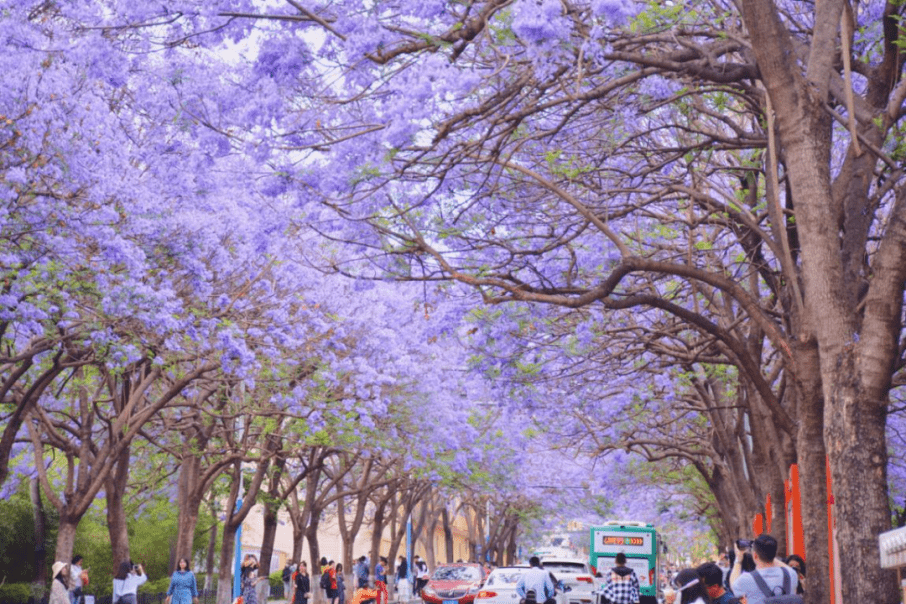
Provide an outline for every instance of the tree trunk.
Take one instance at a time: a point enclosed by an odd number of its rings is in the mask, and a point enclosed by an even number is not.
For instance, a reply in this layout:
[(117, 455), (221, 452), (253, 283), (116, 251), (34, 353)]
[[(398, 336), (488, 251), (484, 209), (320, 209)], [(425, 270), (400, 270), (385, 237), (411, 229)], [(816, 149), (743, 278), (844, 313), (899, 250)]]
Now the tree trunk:
[(234, 600), (233, 587), (233, 569), (236, 540), (236, 534), (238, 526), (226, 521), (224, 524), (218, 572), (217, 604), (229, 604)]
[(454, 563), (454, 543), (452, 527), (449, 511), (445, 505), (442, 512), (442, 518), (444, 537), (446, 563)]
[(206, 573), (204, 587), (205, 591), (210, 591), (213, 587), (216, 542), (217, 540), (218, 516), (215, 501), (215, 496), (213, 492), (209, 501), (212, 520), (212, 524), (209, 533), (209, 537), (208, 548), (206, 558)]
[(317, 603), (324, 602), (325, 598), (324, 591), (317, 585), (321, 575), (320, 557), (321, 559), (317, 534), (320, 520), (320, 510), (312, 510), (305, 536), (308, 542), (310, 559), (312, 566), (311, 570), (312, 580), (312, 602)]
[[(115, 468), (105, 482), (106, 494), (106, 511), (108, 530), (113, 556), (114, 567), (117, 568), (122, 562), (131, 560), (129, 542), (128, 528), (124, 506), (125, 491), (128, 485), (130, 454), (130, 447), (126, 446), (117, 457)], [(136, 563), (143, 563), (143, 560), (137, 560)]]
[[(369, 561), (370, 565), (369, 572), (371, 576), (375, 575), (375, 567), (379, 560), (380, 552), (380, 548), (384, 527), (384, 515), (386, 506), (386, 502), (379, 502), (374, 511), (373, 519), (371, 525), (371, 534), (369, 556)], [(384, 568), (388, 576), (393, 573)]]
[(278, 507), (269, 501), (264, 505), (263, 522), (263, 534), (259, 562), (262, 569), (270, 569), (273, 556), (274, 545), (278, 524)]
[(34, 556), (35, 554), (34, 565), (35, 573), (33, 583), (43, 587), (47, 585), (48, 581), (46, 561), (46, 550), (45, 545), (47, 537), (46, 532), (46, 516), (40, 491), (40, 485), (37, 478), (32, 478), (30, 482), (29, 489), (33, 512), (34, 520), (34, 539), (35, 545)]
[(835, 364), (835, 372), (824, 371), (825, 393), (830, 395), (832, 401), (825, 409), (824, 435), (831, 466), (835, 522), (838, 532), (846, 536), (844, 552), (858, 572), (846, 572), (850, 565), (842, 564), (843, 602), (877, 602), (881, 604), (894, 604), (900, 601), (894, 571), (880, 568), (877, 535), (891, 529), (891, 514), (888, 498), (886, 441), (885, 436), (886, 406), (884, 401), (869, 400), (856, 381), (856, 361), (853, 351), (843, 351)]
[(429, 569), (433, 570), (436, 566), (435, 541), (435, 534), (436, 522), (430, 522), (426, 528), (424, 537), (425, 551), (425, 555)]
[[(177, 485), (178, 489), (178, 519), (175, 554), (176, 560), (185, 556), (188, 560), (192, 559), (195, 532), (197, 525), (203, 494), (199, 493), (198, 483), (201, 463), (200, 458), (194, 455), (188, 455), (181, 460)], [(174, 571), (175, 567), (169, 570)]]
[(818, 350), (815, 341), (795, 343), (795, 353), (797, 361), (797, 381), (795, 389), (797, 413), (799, 427), (797, 437), (797, 463), (799, 471), (799, 482), (804, 543), (808, 564), (808, 578), (807, 603), (822, 604), (830, 601), (829, 554), (827, 500), (827, 461), (824, 442), (823, 425), (824, 404), (820, 376)]
[(81, 517), (77, 518), (73, 518), (70, 516), (61, 514), (59, 518), (59, 525), (57, 535), (57, 540), (54, 560), (67, 561), (72, 559), (76, 531)]

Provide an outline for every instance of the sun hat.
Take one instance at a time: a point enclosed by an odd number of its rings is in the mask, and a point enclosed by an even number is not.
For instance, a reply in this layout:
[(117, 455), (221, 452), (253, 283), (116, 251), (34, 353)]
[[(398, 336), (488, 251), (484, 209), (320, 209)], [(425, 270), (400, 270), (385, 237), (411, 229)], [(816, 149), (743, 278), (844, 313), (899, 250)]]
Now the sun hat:
[(68, 566), (68, 564), (64, 562), (60, 561), (55, 561), (52, 566), (52, 578), (56, 578), (58, 574), (62, 571), (62, 569)]

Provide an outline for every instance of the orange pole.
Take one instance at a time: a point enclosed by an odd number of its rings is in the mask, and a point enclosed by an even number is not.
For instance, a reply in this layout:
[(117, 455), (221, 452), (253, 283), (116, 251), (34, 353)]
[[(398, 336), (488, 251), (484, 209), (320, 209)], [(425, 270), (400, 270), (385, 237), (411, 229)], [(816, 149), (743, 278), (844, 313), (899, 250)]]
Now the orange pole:
[(806, 551), (804, 545), (804, 535), (802, 523), (801, 500), (798, 466), (794, 463), (790, 468), (789, 493), (789, 498), (787, 508), (790, 512), (788, 515), (789, 528), (791, 535), (788, 546), (790, 549), (790, 553), (794, 553), (806, 559)]

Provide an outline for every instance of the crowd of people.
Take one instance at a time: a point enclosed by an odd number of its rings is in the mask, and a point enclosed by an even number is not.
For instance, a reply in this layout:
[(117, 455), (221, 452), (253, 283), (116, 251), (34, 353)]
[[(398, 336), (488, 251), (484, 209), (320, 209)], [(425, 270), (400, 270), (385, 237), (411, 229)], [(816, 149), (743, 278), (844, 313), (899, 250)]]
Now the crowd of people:
[[(738, 540), (732, 549), (721, 554), (717, 562), (707, 562), (694, 568), (668, 569), (663, 578), (665, 604), (763, 604), (778, 596), (804, 595), (806, 566), (802, 557), (793, 554), (784, 560), (777, 556), (778, 543), (770, 534), (762, 534), (752, 541)], [(89, 583), (88, 568), (83, 566), (83, 556), (75, 555), (70, 563), (58, 561), (52, 565), (52, 587), (48, 604), (84, 604), (83, 590)], [(608, 571), (601, 593), (604, 604), (637, 604), (640, 600), (640, 584), (636, 573), (628, 567), (625, 554), (617, 554), (614, 567)], [(366, 555), (356, 560), (352, 570), (355, 594), (353, 604), (370, 599), (387, 604), (388, 559), (381, 556), (375, 567), (373, 588), (369, 584), (370, 566)], [(530, 570), (520, 577), (517, 592), (524, 602), (551, 603), (563, 587), (552, 574), (544, 570), (538, 557), (530, 558)], [(398, 601), (418, 597), (427, 584), (430, 574), (427, 563), (418, 556), (414, 556), (411, 570), (405, 557), (399, 556), (395, 572)], [(149, 580), (141, 564), (126, 561), (121, 563), (113, 581), (113, 604), (136, 604), (138, 587)], [(308, 604), (314, 587), (307, 563), (302, 561), (296, 563), (288, 562), (282, 573), (285, 594), (289, 604)], [(169, 584), (166, 604), (198, 604), (198, 587), (188, 559), (180, 558)], [(317, 586), (330, 604), (346, 604), (346, 590), (343, 565), (321, 557)], [(259, 604), (255, 586), (269, 579), (266, 573), (260, 576), (258, 559), (249, 553), (242, 561), (240, 579), (242, 604)], [(494, 569), (486, 563), (486, 573)]]
[[(778, 544), (775, 538), (768, 534), (763, 534), (752, 540), (738, 540), (731, 551), (722, 553), (717, 563), (707, 562), (697, 567), (668, 572), (666, 579), (668, 586), (665, 590), (665, 604), (763, 604), (783, 595), (788, 602), (800, 602), (805, 590), (806, 563), (799, 555), (792, 555), (784, 559), (777, 556)], [(634, 604), (629, 600), (614, 600), (611, 604)]]

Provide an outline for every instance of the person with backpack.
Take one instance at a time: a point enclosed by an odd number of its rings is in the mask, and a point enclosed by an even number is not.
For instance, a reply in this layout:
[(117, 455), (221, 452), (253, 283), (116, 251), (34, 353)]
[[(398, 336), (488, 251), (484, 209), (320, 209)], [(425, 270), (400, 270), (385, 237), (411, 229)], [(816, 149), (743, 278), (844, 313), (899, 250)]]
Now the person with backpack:
[(724, 579), (723, 568), (712, 562), (707, 562), (696, 568), (699, 577), (704, 585), (708, 595), (713, 604), (739, 604), (739, 600), (730, 593), (725, 590), (723, 585)]
[(328, 593), (331, 588), (330, 570), (330, 566), (327, 559), (322, 557), (320, 564), (320, 569), (319, 588), (323, 590), (327, 599), (329, 599)]
[(626, 553), (618, 552), (615, 558), (616, 565), (611, 570), (603, 591), (604, 597), (612, 604), (634, 604), (640, 602), (640, 584), (636, 574), (627, 564)]
[(747, 550), (740, 548), (740, 543), (735, 544), (737, 558), (730, 576), (733, 593), (738, 598), (746, 597), (748, 604), (803, 604), (802, 596), (797, 594), (798, 578), (795, 572), (776, 557), (778, 546), (776, 539), (768, 534), (761, 534), (751, 543), (752, 557), (755, 563), (755, 569), (743, 574), (741, 561)]
[[(338, 596), (338, 592), (337, 569), (334, 561), (330, 560), (328, 563), (327, 570), (328, 579), (327, 595), (330, 604), (336, 604)], [(322, 576), (322, 582), (324, 577)]]

